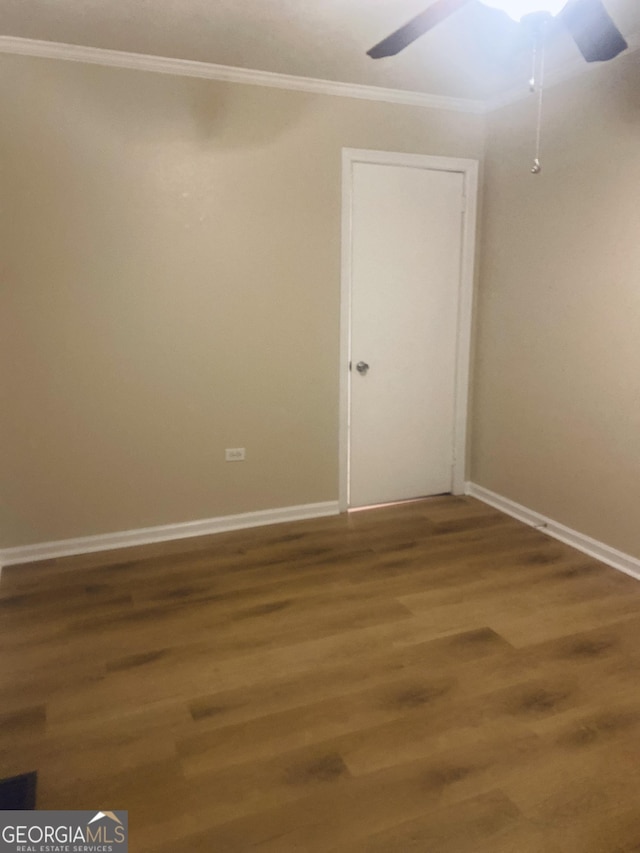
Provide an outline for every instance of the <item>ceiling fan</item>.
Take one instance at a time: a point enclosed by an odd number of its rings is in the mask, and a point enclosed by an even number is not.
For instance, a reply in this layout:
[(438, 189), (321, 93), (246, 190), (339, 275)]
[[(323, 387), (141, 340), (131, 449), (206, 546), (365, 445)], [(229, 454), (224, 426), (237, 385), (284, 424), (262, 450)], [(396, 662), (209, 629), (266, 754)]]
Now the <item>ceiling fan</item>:
[[(562, 22), (574, 40), (578, 48), (587, 62), (604, 61), (612, 59), (629, 46), (607, 12), (601, 0), (480, 0), (485, 6), (501, 10), (517, 21), (534, 23), (539, 30), (539, 23), (555, 18)], [(472, 0), (435, 0), (426, 10), (416, 16), (403, 26), (378, 43), (366, 53), (374, 59), (396, 55), (420, 37)]]

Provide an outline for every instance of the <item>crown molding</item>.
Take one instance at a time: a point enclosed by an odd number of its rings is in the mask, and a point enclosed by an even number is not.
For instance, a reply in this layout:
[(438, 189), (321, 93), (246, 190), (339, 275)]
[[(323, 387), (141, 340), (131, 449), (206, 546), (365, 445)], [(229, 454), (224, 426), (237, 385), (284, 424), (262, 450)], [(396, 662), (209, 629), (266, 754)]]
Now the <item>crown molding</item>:
[[(580, 75), (599, 71), (609, 63), (588, 63), (582, 59), (577, 59), (561, 66), (546, 75), (544, 85), (546, 90)], [(483, 102), (485, 112), (489, 113), (518, 102), (530, 96), (528, 84), (523, 82), (521, 86), (515, 87)], [(627, 38), (628, 48), (618, 56), (622, 60), (640, 49), (640, 33)]]
[[(190, 77), (318, 94), (475, 114), (489, 113), (526, 99), (530, 94), (526, 83), (483, 101), (398, 89), (304, 77), (190, 60), (150, 55), (10, 36), (0, 36), (0, 53), (94, 64), (103, 66)], [(546, 90), (579, 75), (604, 67), (601, 63), (587, 63), (580, 59), (566, 64), (548, 74), (545, 83)], [(629, 46), (621, 58), (640, 50), (640, 34), (626, 38)]]
[(437, 95), (427, 93), (303, 77), (182, 59), (164, 57), (9, 36), (0, 36), (0, 53), (94, 64), (104, 66), (191, 77), (319, 94), (415, 106), (426, 108), (478, 114), (486, 112), (482, 101)]

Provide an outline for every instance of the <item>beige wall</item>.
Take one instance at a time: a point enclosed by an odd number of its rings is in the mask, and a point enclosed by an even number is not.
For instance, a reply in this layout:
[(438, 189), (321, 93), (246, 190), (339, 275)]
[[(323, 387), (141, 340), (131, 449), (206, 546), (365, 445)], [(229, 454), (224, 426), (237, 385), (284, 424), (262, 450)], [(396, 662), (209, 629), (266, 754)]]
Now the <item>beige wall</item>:
[(542, 175), (529, 175), (534, 133), (534, 104), (527, 100), (491, 116), (488, 135), (483, 220), (483, 253), (478, 311), (471, 478), (477, 483), (640, 558), (640, 55), (635, 53), (547, 91)]
[[(1, 271), (0, 320), (0, 491), (0, 548), (263, 509), (337, 499), (338, 385), (341, 147), (348, 146), (478, 158), (482, 150), (482, 119), (469, 115), (26, 58), (0, 56)], [(224, 463), (224, 447), (247, 447), (246, 463)]]

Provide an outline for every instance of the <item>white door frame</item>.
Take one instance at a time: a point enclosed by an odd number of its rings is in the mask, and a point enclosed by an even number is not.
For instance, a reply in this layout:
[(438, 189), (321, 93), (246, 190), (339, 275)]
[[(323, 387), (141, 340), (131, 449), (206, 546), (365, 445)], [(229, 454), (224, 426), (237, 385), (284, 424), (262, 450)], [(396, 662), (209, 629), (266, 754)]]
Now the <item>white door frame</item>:
[(478, 183), (478, 160), (466, 159), (359, 149), (342, 148), (342, 233), (341, 300), (340, 385), (339, 418), (339, 511), (348, 510), (350, 378), (349, 366), (350, 346), (352, 279), (352, 261), (351, 254), (352, 232), (353, 166), (357, 163), (388, 165), (461, 173), (464, 178), (464, 209), (462, 213), (462, 232), (456, 370), (453, 467), (453, 494), (463, 494), (466, 480), (466, 455), (473, 293)]

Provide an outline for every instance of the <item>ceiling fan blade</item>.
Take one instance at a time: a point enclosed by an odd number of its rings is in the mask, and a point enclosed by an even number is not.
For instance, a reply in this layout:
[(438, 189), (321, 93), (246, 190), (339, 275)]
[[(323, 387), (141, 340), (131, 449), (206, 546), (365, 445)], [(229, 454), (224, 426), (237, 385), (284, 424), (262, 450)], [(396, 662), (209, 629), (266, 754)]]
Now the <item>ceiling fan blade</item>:
[(396, 55), (414, 41), (448, 17), (471, 0), (437, 0), (433, 4), (406, 24), (370, 49), (366, 54), (375, 59)]
[(612, 59), (629, 46), (607, 12), (601, 0), (570, 0), (558, 15), (566, 26), (587, 62), (604, 61)]

